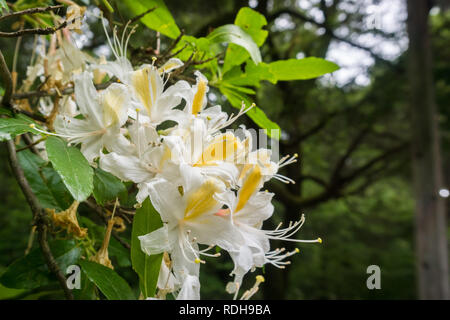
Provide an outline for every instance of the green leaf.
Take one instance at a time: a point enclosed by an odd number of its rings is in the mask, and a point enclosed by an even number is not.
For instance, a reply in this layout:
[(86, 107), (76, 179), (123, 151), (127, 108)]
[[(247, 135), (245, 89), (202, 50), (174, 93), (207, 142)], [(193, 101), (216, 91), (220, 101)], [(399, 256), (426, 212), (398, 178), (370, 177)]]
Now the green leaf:
[(131, 9), (134, 14), (138, 15), (152, 8), (156, 8), (155, 10), (147, 14), (139, 20), (149, 28), (158, 31), (162, 34), (168, 37), (174, 39), (181, 33), (173, 18), (171, 14), (167, 8), (163, 0), (142, 0), (138, 1), (132, 0), (124, 0), (124, 3)]
[(96, 168), (94, 172), (94, 177), (93, 184), (94, 188), (93, 191), (93, 195), (99, 205), (104, 205), (106, 201), (114, 200), (119, 193), (126, 191), (125, 185), (116, 177), (109, 173), (100, 169), (101, 168)]
[(277, 80), (274, 74), (272, 73), (268, 64), (262, 62), (256, 65), (249, 59), (245, 64), (244, 70), (242, 70), (241, 66), (236, 66), (224, 74), (222, 78), (222, 82), (236, 86), (252, 86), (259, 87), (262, 80), (266, 80), (276, 84)]
[(96, 300), (97, 296), (95, 287), (94, 283), (90, 281), (86, 274), (81, 273), (80, 276), (81, 276), (80, 289), (78, 289), (72, 290), (73, 295), (76, 300)]
[(29, 150), (24, 150), (18, 153), (18, 160), (21, 166), (33, 192), (36, 196), (43, 207), (46, 208), (56, 209), (58, 211), (66, 210), (72, 201), (71, 197), (58, 174), (55, 170), (49, 167), (45, 167), (47, 162), (38, 156), (34, 154)]
[(220, 43), (224, 42), (233, 43), (242, 47), (247, 50), (256, 65), (262, 61), (260, 52), (258, 47), (250, 35), (238, 26), (229, 24), (217, 28), (206, 37), (213, 43)]
[[(257, 125), (265, 130), (267, 135), (272, 138), (279, 139), (281, 134), (281, 130), (279, 126), (268, 118), (264, 111), (256, 106), (250, 110), (246, 113)], [(219, 88), (222, 93), (226, 96), (232, 106), (236, 108), (240, 109), (242, 105), (243, 101), (247, 107), (252, 104), (252, 100), (245, 94), (228, 85), (224, 85), (222, 84)], [(242, 86), (240, 89), (242, 90)]]
[(114, 238), (110, 238), (109, 250), (109, 254), (111, 258), (116, 260), (118, 266), (121, 267), (130, 267), (131, 265), (130, 255), (130, 251), (127, 249)]
[(53, 165), (54, 169), (60, 174), (64, 183), (75, 200), (79, 201), (83, 201), (93, 192), (93, 171), (88, 162), (83, 155), (77, 148), (68, 146), (62, 139), (55, 137), (49, 137), (46, 141), (46, 148), (49, 159)]
[(98, 263), (84, 260), (79, 262), (79, 263), (83, 272), (86, 274), (90, 281), (94, 283), (105, 296), (109, 300), (132, 300), (136, 299), (128, 283), (113, 270)]
[(133, 220), (131, 246), (131, 259), (133, 268), (139, 276), (141, 291), (145, 298), (154, 296), (162, 260), (163, 254), (152, 255), (150, 256), (144, 253), (141, 249), (140, 241), (138, 237), (149, 233), (162, 227), (162, 222), (158, 212), (154, 208), (148, 197), (143, 203), (141, 208), (137, 210)]
[[(3, 285), (10, 288), (25, 289), (33, 289), (50, 284), (56, 280), (54, 274), (49, 271), (40, 248), (36, 248), (27, 255), (13, 262), (1, 276), (0, 281)], [(72, 240), (59, 240), (49, 243), (50, 248), (55, 259), (63, 273), (64, 273), (68, 266), (71, 265), (76, 264), (81, 255), (81, 248), (75, 246), (75, 242)]]
[(0, 118), (0, 141), (4, 141), (13, 139), (16, 136), (27, 132), (31, 132), (36, 134), (40, 134), (36, 130), (30, 127), (30, 124), (34, 124), (33, 120), (23, 115), (18, 115), (14, 118)]
[(183, 61), (187, 61), (191, 56), (195, 60), (205, 60), (212, 59), (206, 63), (194, 65), (196, 69), (202, 69), (209, 68), (214, 75), (217, 71), (218, 67), (217, 59), (213, 59), (217, 54), (222, 51), (220, 44), (215, 43), (211, 43), (208, 39), (204, 37), (196, 38), (192, 36), (188, 36), (184, 35), (179, 42), (172, 51), (172, 53), (180, 52), (175, 56)]
[(0, 13), (3, 14), (3, 11), (8, 12), (8, 7), (5, 0), (0, 0)]
[[(241, 8), (236, 17), (234, 24), (242, 28), (246, 33), (250, 35), (259, 48), (265, 41), (268, 35), (268, 31), (262, 28), (267, 25), (267, 20), (263, 15), (252, 9), (247, 7), (243, 7), (245, 8)], [(233, 44), (230, 44), (227, 49), (223, 69), (223, 73), (227, 72), (232, 66), (239, 65), (245, 61), (246, 61), (249, 55), (243, 48)]]
[(269, 64), (270, 70), (275, 76), (279, 80), (285, 81), (296, 80), (301, 80), (312, 79), (324, 75), (324, 74), (334, 72), (340, 68), (334, 63), (320, 58), (312, 57), (301, 59), (294, 59), (284, 60), (273, 62)]
[(251, 36), (259, 48), (264, 43), (268, 35), (268, 31), (262, 28), (267, 25), (267, 20), (263, 15), (256, 11), (248, 7), (245, 7), (240, 9), (236, 17), (234, 24), (240, 27)]

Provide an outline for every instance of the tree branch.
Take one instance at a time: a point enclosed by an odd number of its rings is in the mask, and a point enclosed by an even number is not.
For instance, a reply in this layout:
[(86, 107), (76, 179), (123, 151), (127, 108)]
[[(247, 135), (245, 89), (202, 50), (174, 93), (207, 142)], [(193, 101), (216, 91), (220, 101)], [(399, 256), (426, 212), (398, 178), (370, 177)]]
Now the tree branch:
[(53, 11), (64, 7), (64, 5), (54, 5), (56, 6), (42, 7), (32, 8), (20, 11), (14, 12), (0, 16), (0, 21), (4, 19), (5, 19), (22, 15), (30, 14), (41, 13), (49, 11)]
[(378, 156), (374, 158), (344, 177), (338, 175), (338, 179), (330, 180), (323, 191), (316, 195), (304, 199), (299, 196), (292, 193), (285, 186), (280, 183), (271, 183), (269, 187), (276, 192), (276, 196), (280, 198), (283, 202), (291, 203), (302, 208), (312, 207), (328, 200), (345, 196), (346, 194), (342, 192), (344, 187), (367, 172), (377, 164), (388, 159), (392, 156), (408, 147), (409, 143), (403, 143), (387, 150)]
[(24, 29), (14, 32), (0, 32), (0, 37), (10, 38), (19, 37), (32, 34), (33, 35), (48, 35), (54, 33), (59, 30), (64, 28), (75, 21), (75, 20), (79, 18), (76, 18), (69, 21), (65, 21), (59, 25), (54, 27), (40, 28)]
[(4, 94), (1, 102), (5, 107), (10, 108), (11, 106), (10, 102), (12, 95), (12, 88), (13, 90), (12, 79), (11, 74), (5, 60), (1, 50), (0, 51), (0, 74), (3, 80), (4, 84)]
[(377, 54), (372, 51), (372, 49), (359, 44), (352, 41), (346, 38), (336, 35), (334, 31), (327, 24), (318, 22), (315, 20), (305, 15), (300, 12), (290, 8), (284, 8), (278, 10), (267, 17), (267, 21), (273, 21), (278, 17), (283, 14), (287, 14), (293, 17), (303, 21), (308, 22), (317, 26), (324, 29), (326, 34), (335, 39), (348, 44), (352, 46), (365, 51), (369, 53), (373, 58), (390, 66), (393, 66), (392, 62), (383, 58)]
[(25, 176), (23, 171), (18, 162), (15, 146), (13, 140), (8, 140), (6, 143), (9, 155), (9, 161), (14, 175), (31, 209), (33, 216), (33, 222), (37, 225), (39, 243), (46, 263), (50, 271), (55, 274), (62, 288), (67, 299), (73, 300), (73, 295), (71, 291), (67, 286), (66, 279), (52, 254), (47, 241), (47, 225), (46, 216), (43, 210), (33, 192)]

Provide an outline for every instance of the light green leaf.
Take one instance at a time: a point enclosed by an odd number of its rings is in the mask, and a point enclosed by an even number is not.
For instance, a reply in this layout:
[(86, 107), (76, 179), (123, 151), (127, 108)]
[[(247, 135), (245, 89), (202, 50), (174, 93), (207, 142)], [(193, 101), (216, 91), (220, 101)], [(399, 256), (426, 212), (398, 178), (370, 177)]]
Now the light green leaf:
[(58, 174), (55, 170), (49, 167), (45, 167), (47, 162), (38, 156), (34, 154), (29, 150), (24, 150), (18, 153), (18, 159), (21, 166), (33, 192), (36, 196), (43, 207), (46, 208), (56, 209), (57, 211), (61, 211), (67, 209), (71, 202), (71, 197)]
[(217, 71), (218, 67), (217, 59), (213, 59), (221, 50), (220, 44), (215, 43), (211, 43), (208, 39), (204, 37), (196, 38), (192, 36), (188, 36), (184, 35), (172, 51), (172, 53), (180, 52), (175, 56), (183, 61), (187, 61), (193, 54), (192, 59), (197, 60), (204, 60), (212, 59), (206, 63), (200, 64), (196, 64), (194, 68), (203, 69), (209, 68), (214, 75)]
[(224, 74), (222, 78), (222, 82), (236, 86), (252, 86), (259, 87), (262, 80), (266, 80), (274, 83), (278, 82), (275, 76), (271, 71), (269, 65), (263, 62), (256, 65), (250, 60), (245, 63), (244, 72), (240, 66), (236, 66)]
[(31, 132), (36, 134), (40, 134), (36, 130), (30, 127), (30, 124), (34, 124), (33, 120), (23, 115), (18, 114), (15, 118), (0, 118), (0, 141), (4, 141), (12, 139), (16, 136), (27, 132)]
[(133, 268), (139, 276), (141, 291), (145, 298), (154, 296), (158, 277), (161, 265), (163, 254), (152, 255), (150, 256), (144, 253), (141, 249), (140, 241), (138, 237), (149, 233), (163, 226), (159, 213), (154, 208), (148, 197), (143, 203), (141, 208), (137, 210), (133, 220), (131, 246), (131, 259)]
[(243, 7), (245, 8), (241, 8), (236, 17), (234, 24), (240, 27), (252, 37), (256, 44), (260, 47), (265, 41), (268, 35), (268, 31), (262, 28), (267, 25), (267, 20), (263, 15), (256, 11), (248, 7)]
[(134, 14), (138, 15), (152, 8), (156, 8), (155, 10), (147, 14), (139, 20), (149, 28), (158, 31), (162, 34), (168, 37), (174, 39), (181, 33), (173, 18), (171, 14), (167, 8), (163, 0), (142, 0), (138, 1), (132, 0), (124, 0), (124, 3), (131, 9)]
[(79, 263), (84, 274), (86, 274), (90, 281), (94, 283), (105, 296), (109, 300), (132, 300), (136, 299), (128, 283), (113, 270), (98, 263), (84, 260), (79, 262)]
[(229, 24), (217, 28), (206, 37), (213, 43), (220, 43), (224, 42), (233, 43), (242, 47), (247, 50), (256, 65), (262, 61), (260, 52), (258, 47), (250, 35), (238, 26)]
[[(279, 139), (281, 134), (281, 130), (279, 126), (268, 118), (264, 111), (256, 106), (249, 110), (246, 114), (260, 127), (265, 130), (267, 135), (272, 138)], [(221, 85), (219, 88), (222, 93), (226, 96), (232, 106), (236, 108), (240, 109), (242, 105), (242, 102), (244, 102), (246, 106), (250, 106), (252, 104), (252, 100), (244, 93), (242, 93), (235, 89), (225, 85)]]
[[(13, 262), (1, 276), (0, 281), (3, 285), (9, 288), (26, 289), (32, 289), (51, 284), (51, 283), (56, 281), (56, 277), (48, 269), (40, 248), (35, 248), (27, 255)], [(76, 264), (81, 255), (81, 248), (75, 246), (75, 242), (72, 240), (58, 240), (49, 243), (50, 248), (55, 259), (63, 273), (69, 265)]]
[(324, 74), (334, 72), (340, 68), (334, 63), (320, 58), (312, 57), (301, 59), (293, 59), (276, 61), (269, 64), (270, 70), (278, 80), (286, 81), (295, 80), (301, 80), (312, 79), (324, 75)]
[(0, 0), (0, 14), (3, 14), (3, 11), (8, 12), (8, 7), (5, 0)]
[[(241, 8), (236, 17), (234, 24), (240, 27), (247, 33), (250, 35), (259, 48), (265, 41), (268, 35), (268, 31), (262, 28), (267, 25), (267, 20), (263, 15), (252, 9), (247, 7), (243, 7), (245, 8)], [(223, 69), (223, 73), (227, 72), (232, 66), (239, 65), (245, 61), (246, 61), (249, 55), (243, 48), (233, 44), (230, 44), (227, 49)]]
[(46, 148), (49, 159), (53, 165), (54, 169), (58, 172), (67, 188), (75, 200), (79, 201), (83, 201), (93, 192), (93, 171), (88, 162), (83, 155), (77, 148), (68, 146), (62, 139), (55, 137), (49, 137), (46, 141)]
[(125, 186), (118, 178), (107, 172), (100, 169), (101, 168), (96, 168), (94, 174), (94, 178), (93, 183), (94, 187), (93, 191), (93, 195), (96, 200), (98, 204), (103, 205), (108, 201), (115, 199), (118, 194), (126, 190)]

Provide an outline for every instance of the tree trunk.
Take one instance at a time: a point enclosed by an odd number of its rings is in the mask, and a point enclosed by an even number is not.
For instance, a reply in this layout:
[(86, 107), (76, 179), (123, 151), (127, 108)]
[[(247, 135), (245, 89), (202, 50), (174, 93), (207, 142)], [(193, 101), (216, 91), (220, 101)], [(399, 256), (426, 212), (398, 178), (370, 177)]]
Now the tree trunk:
[(429, 9), (427, 0), (407, 0), (408, 14), (409, 52), (409, 76), (411, 105), (413, 168), (416, 205), (415, 211), (416, 235), (416, 246), (419, 299), (449, 299), (448, 255), (446, 229), (447, 231), (445, 200), (439, 196), (439, 190), (443, 187), (440, 142), (438, 131), (437, 115), (433, 84), (431, 48), (428, 26), (428, 17)]

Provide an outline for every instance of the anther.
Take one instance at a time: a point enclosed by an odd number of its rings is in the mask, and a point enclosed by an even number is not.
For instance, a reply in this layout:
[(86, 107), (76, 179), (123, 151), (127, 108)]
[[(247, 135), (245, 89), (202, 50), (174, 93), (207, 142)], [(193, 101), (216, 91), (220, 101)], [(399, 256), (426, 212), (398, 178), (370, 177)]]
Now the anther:
[(318, 243), (322, 243), (322, 239), (319, 237), (317, 240)]

